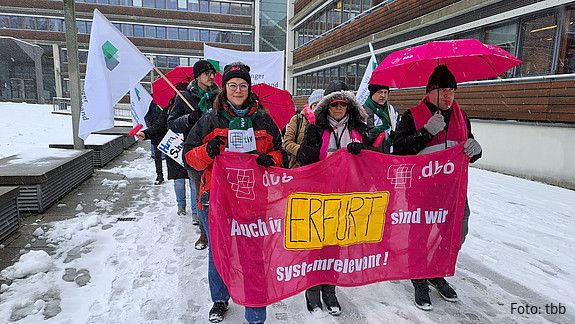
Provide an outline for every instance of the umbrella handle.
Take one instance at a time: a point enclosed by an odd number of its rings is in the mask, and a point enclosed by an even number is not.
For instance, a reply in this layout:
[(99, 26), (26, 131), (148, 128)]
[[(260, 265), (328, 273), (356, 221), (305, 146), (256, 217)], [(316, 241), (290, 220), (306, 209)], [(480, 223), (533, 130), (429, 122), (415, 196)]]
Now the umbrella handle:
[(195, 111), (194, 107), (191, 104), (172, 83), (158, 68), (154, 66), (154, 69), (167, 83), (175, 92), (187, 105), (192, 111)]

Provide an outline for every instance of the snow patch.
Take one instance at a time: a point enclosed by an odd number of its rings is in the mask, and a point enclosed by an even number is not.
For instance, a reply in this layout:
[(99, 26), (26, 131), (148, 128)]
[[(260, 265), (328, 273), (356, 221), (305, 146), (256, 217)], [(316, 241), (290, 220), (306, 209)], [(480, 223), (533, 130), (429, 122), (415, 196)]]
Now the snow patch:
[(21, 255), (19, 260), (13, 266), (9, 266), (0, 273), (0, 277), (8, 279), (13, 279), (24, 278), (30, 275), (36, 274), (42, 272), (47, 272), (52, 268), (53, 264), (52, 258), (44, 251), (38, 250), (40, 251), (29, 251), (28, 253)]

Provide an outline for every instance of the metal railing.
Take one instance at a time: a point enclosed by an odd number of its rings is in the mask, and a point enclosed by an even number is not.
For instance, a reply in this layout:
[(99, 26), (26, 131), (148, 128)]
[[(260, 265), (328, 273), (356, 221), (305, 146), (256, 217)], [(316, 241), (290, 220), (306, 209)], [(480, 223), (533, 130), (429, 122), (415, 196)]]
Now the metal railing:
[[(52, 100), (53, 112), (71, 112), (71, 99), (69, 98), (57, 97), (53, 97)], [(119, 103), (114, 106), (114, 117), (120, 119), (126, 119), (131, 120), (131, 112), (129, 104), (125, 104)]]

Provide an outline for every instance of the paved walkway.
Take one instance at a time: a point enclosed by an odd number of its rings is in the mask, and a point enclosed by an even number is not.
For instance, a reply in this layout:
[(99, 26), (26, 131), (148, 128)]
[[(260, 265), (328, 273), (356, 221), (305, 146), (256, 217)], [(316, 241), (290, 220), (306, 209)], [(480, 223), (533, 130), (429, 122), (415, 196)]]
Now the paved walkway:
[[(32, 250), (43, 250), (52, 255), (54, 249), (52, 244), (47, 243), (45, 239), (39, 239), (32, 234), (40, 227), (46, 232), (50, 222), (76, 217), (79, 211), (88, 213), (96, 209), (95, 200), (116, 200), (113, 206), (116, 214), (122, 215), (122, 210), (133, 204), (135, 196), (143, 190), (147, 190), (149, 186), (155, 179), (129, 179), (132, 184), (120, 191), (113, 187), (101, 185), (104, 179), (113, 180), (125, 180), (126, 176), (107, 171), (113, 168), (122, 165), (127, 161), (132, 161), (145, 155), (149, 154), (149, 142), (139, 142), (125, 150), (122, 154), (100, 169), (96, 169), (92, 176), (57, 202), (42, 214), (21, 214), (21, 227), (17, 232), (1, 243), (4, 247), (0, 251), (0, 271), (13, 264), (19, 259), (20, 255)], [(152, 159), (150, 161), (150, 168), (154, 167)], [(146, 151), (138, 150), (139, 147), (146, 148)], [(82, 206), (80, 211), (78, 205)], [(0, 284), (4, 283), (0, 279)]]

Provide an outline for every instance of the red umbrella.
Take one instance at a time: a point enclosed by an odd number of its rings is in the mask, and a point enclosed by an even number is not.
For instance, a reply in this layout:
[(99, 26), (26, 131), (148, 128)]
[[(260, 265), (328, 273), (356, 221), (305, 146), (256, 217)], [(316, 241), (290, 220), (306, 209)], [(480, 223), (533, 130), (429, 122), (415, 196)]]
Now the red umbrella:
[[(166, 108), (170, 100), (175, 96), (175, 92), (165, 79), (160, 77), (152, 83), (153, 101), (161, 107)], [(193, 67), (189, 66), (178, 66), (164, 75), (174, 86), (180, 83), (187, 85), (194, 79), (193, 71)], [(215, 77), (216, 84), (221, 85), (222, 76), (218, 73)]]
[(291, 118), (295, 113), (295, 107), (291, 98), (291, 95), (289, 91), (276, 88), (263, 83), (261, 84), (252, 85), (252, 91), (257, 95), (260, 100), (260, 104), (267, 110), (278, 127), (281, 131), (285, 127)]
[(484, 44), (475, 39), (463, 39), (458, 40), (429, 42), (423, 45), (396, 51), (387, 56), (374, 71), (370, 80), (369, 84), (379, 84), (397, 88), (417, 87), (426, 85), (429, 77), (438, 65), (446, 65), (453, 74), (458, 83), (496, 77), (522, 62), (506, 51), (494, 45)]

